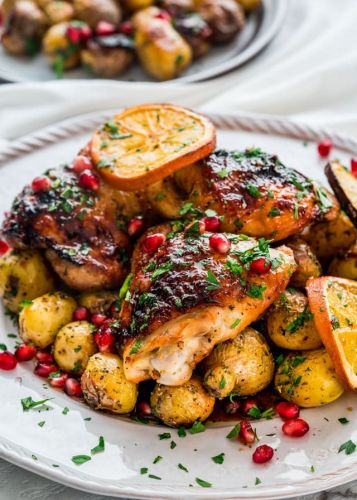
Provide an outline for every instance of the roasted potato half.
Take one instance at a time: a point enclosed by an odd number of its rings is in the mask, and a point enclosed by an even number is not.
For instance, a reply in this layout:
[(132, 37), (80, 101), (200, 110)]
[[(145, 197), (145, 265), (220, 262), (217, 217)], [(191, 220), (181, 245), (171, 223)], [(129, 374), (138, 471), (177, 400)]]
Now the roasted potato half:
[(338, 254), (332, 261), (328, 269), (328, 274), (332, 276), (342, 277), (348, 279), (357, 280), (357, 244), (355, 244), (346, 252)]
[(85, 400), (93, 409), (107, 410), (116, 413), (123, 414), (131, 412), (135, 406), (138, 394), (137, 384), (129, 381), (125, 378), (122, 360), (118, 355), (105, 352), (95, 354), (90, 358), (86, 368), (81, 378), (81, 384)]
[(263, 336), (257, 331), (252, 328), (247, 328), (235, 338), (222, 343), (218, 344), (207, 358), (203, 361), (204, 377), (204, 383), (209, 393), (218, 398), (222, 398), (226, 397), (233, 392), (243, 396), (253, 395), (267, 387), (273, 378), (274, 374), (274, 361), (268, 345)]
[(319, 260), (321, 259), (324, 261), (334, 257), (340, 251), (346, 250), (354, 244), (357, 238), (357, 230), (354, 226), (349, 218), (343, 211), (339, 210), (336, 215), (332, 220), (327, 220), (317, 224), (312, 225), (308, 230), (302, 233), (302, 237), (309, 245)]
[(55, 0), (47, 3), (43, 8), (51, 25), (71, 20), (74, 16), (74, 9), (72, 4), (68, 2), (59, 0)]
[(73, 313), (76, 308), (76, 303), (73, 298), (62, 292), (55, 292), (46, 294), (33, 300), (30, 304), (25, 306), (20, 313), (19, 318), (19, 329), (20, 335), (25, 342), (31, 342), (41, 349), (44, 349), (53, 343), (57, 334), (61, 328), (72, 320)]
[(150, 75), (159, 80), (166, 80), (174, 78), (180, 75), (188, 66), (191, 62), (192, 58), (192, 52), (190, 46), (173, 27), (170, 21), (159, 17), (160, 10), (156, 7), (149, 7), (135, 14), (133, 18), (133, 23), (135, 31), (135, 44), (138, 56), (145, 69)]
[(285, 349), (300, 350), (305, 350), (314, 349), (322, 345), (321, 340), (314, 323), (312, 314), (309, 308), (307, 297), (302, 292), (293, 289), (289, 289), (282, 293), (270, 308), (267, 313), (267, 330), (270, 338), (277, 346)]
[(341, 396), (344, 390), (340, 382), (337, 378), (332, 362), (326, 350), (323, 348), (309, 351), (290, 353), (284, 358), (277, 371), (275, 378), (275, 387), (284, 399), (291, 401), (302, 407), (312, 407), (321, 406), (332, 402)]
[(73, 3), (76, 19), (83, 21), (88, 24), (91, 28), (95, 28), (100, 21), (105, 21), (115, 25), (117, 25), (121, 21), (122, 15), (119, 3), (114, 0), (74, 0)]
[(190, 426), (196, 421), (205, 421), (213, 411), (215, 400), (206, 390), (201, 381), (198, 377), (194, 376), (182, 386), (168, 386), (157, 384), (152, 392), (150, 401), (153, 413), (168, 426), (176, 427), (179, 426)]
[(82, 306), (87, 308), (91, 314), (95, 314), (99, 313), (103, 314), (107, 313), (111, 306), (118, 298), (118, 293), (114, 291), (108, 290), (103, 290), (96, 292), (84, 292), (80, 294), (79, 299), (79, 304)]
[(47, 264), (39, 252), (31, 250), (23, 251), (15, 251), (7, 252), (4, 256), (0, 258), (0, 294), (3, 298), (4, 305), (10, 310), (15, 313), (19, 312), (21, 302), (27, 300), (31, 300), (55, 289), (53, 276)]
[(88, 321), (76, 321), (68, 324), (61, 328), (56, 336), (53, 348), (53, 354), (56, 362), (61, 369), (67, 372), (72, 372), (76, 374), (82, 374), (88, 363), (89, 358), (95, 353), (97, 352), (97, 349), (93, 334), (93, 327)]
[(321, 265), (312, 250), (306, 242), (300, 238), (296, 238), (285, 244), (293, 250), (295, 261), (298, 267), (291, 277), (290, 283), (291, 287), (304, 288), (308, 279), (321, 276), (322, 272)]
[(43, 38), (43, 51), (47, 58), (49, 64), (54, 67), (59, 64), (61, 69), (71, 69), (78, 65), (80, 58), (79, 46), (72, 44), (67, 36), (67, 30), (70, 26), (70, 22), (61, 22), (50, 27)]
[(126, 9), (133, 12), (134, 11), (138, 11), (146, 8), (152, 6), (155, 2), (155, 0), (124, 0), (124, 5)]

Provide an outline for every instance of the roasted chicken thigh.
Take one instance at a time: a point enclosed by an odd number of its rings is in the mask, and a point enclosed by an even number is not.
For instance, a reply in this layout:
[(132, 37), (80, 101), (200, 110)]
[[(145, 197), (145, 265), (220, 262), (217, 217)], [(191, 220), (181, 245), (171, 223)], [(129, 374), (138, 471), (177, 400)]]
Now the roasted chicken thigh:
[[(229, 253), (222, 254), (212, 250), (210, 243), (211, 233), (195, 233), (195, 222), (188, 230), (174, 234), (170, 226), (154, 228), (149, 231), (164, 240), (155, 253), (148, 253), (146, 234), (138, 243), (132, 259), (132, 280), (121, 310), (121, 324), (129, 336), (124, 349), (124, 368), (127, 379), (136, 382), (152, 378), (165, 385), (181, 385), (190, 379), (193, 369), (204, 357), (208, 355), (216, 344), (236, 336), (241, 331), (260, 316), (285, 288), (295, 267), (292, 251), (286, 247), (270, 249), (265, 239), (255, 240), (242, 235), (227, 234), (230, 244)], [(263, 274), (258, 274), (251, 265), (256, 259), (264, 259), (266, 266)]]

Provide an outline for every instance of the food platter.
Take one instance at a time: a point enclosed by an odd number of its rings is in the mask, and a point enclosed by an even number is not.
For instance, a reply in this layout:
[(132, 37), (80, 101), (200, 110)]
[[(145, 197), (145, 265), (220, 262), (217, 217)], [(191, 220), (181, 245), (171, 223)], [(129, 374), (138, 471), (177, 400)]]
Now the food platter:
[[(0, 409), (0, 455), (8, 461), (64, 484), (93, 493), (134, 498), (281, 498), (320, 491), (356, 478), (357, 455), (338, 454), (339, 445), (348, 440), (357, 441), (357, 404), (353, 395), (348, 395), (325, 407), (303, 410), (301, 415), (310, 423), (311, 433), (298, 440), (284, 438), (281, 433), (281, 423), (279, 419), (260, 421), (255, 425), (261, 441), (278, 450), (273, 461), (265, 465), (252, 464), (250, 449), (224, 439), (233, 424), (229, 422), (212, 425), (205, 432), (180, 438), (175, 430), (170, 430), (170, 439), (159, 439), (158, 435), (167, 432), (168, 428), (140, 424), (123, 417), (117, 417), (92, 411), (85, 405), (70, 399), (62, 393), (43, 385), (43, 380), (34, 376), (30, 364), (21, 364), (14, 371), (0, 377), (0, 389), (3, 402)], [(221, 117), (217, 115), (212, 118), (218, 130), (218, 146), (241, 149), (255, 145), (279, 155), (286, 164), (326, 184), (323, 172), (324, 161), (318, 159), (315, 142), (328, 137), (335, 145), (333, 155), (344, 162), (357, 153), (357, 142), (346, 137), (280, 120), (258, 120), (242, 117)], [(94, 127), (114, 113), (110, 111), (77, 117), (19, 140), (0, 154), (0, 213), (8, 209), (14, 197), (24, 184), (46, 168), (71, 159), (88, 137)], [(71, 456), (81, 453), (86, 453), (98, 443), (99, 436), (105, 436), (106, 450), (81, 467), (72, 463)], [(15, 331), (10, 319), (0, 310), (0, 341), (13, 350), (16, 339), (6, 335)], [(34, 399), (55, 398), (48, 402), (48, 410), (23, 412), (19, 401), (30, 395)], [(140, 474), (141, 467), (147, 467), (162, 480), (156, 480)], [(207, 490), (197, 485), (195, 478), (211, 481), (213, 487)], [(216, 464), (210, 458), (224, 452), (227, 460), (223, 464)], [(344, 426), (337, 420), (342, 417), (348, 418), (349, 424)], [(162, 456), (160, 463), (153, 464), (155, 456)], [(179, 469), (177, 464), (183, 464), (189, 472)], [(170, 441), (177, 443), (171, 450)]]
[[(215, 47), (207, 56), (192, 64), (184, 75), (176, 79), (171, 83), (196, 82), (213, 78), (233, 70), (259, 54), (272, 40), (282, 25), (287, 11), (288, 2), (284, 0), (264, 0), (262, 6), (250, 15), (241, 36), (227, 45)], [(14, 57), (6, 53), (0, 44), (0, 78), (9, 82), (46, 81), (55, 79), (55, 75), (42, 55), (33, 58)], [(117, 80), (142, 82), (140, 81), (153, 81), (136, 63), (132, 68)], [(95, 78), (83, 69), (74, 69), (65, 73), (66, 79), (80, 79)]]

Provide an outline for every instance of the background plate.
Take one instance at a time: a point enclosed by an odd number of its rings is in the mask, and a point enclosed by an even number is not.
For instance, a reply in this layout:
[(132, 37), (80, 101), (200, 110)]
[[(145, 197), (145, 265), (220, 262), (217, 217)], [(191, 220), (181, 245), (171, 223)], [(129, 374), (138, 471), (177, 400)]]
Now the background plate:
[[(235, 69), (255, 56), (269, 43), (276, 34), (281, 26), (287, 12), (288, 0), (263, 0), (262, 6), (247, 17), (247, 24), (241, 35), (229, 44), (214, 47), (206, 56), (192, 64), (182, 77), (175, 79), (174, 82), (195, 82), (209, 79)], [(14, 57), (5, 52), (0, 44), (0, 78), (9, 81), (19, 82), (30, 81), (46, 81), (55, 79), (55, 74), (48, 65), (44, 57), (40, 54), (34, 58)], [(155, 81), (148, 76), (137, 62), (130, 70), (115, 79), (123, 81)], [(96, 78), (82, 68), (69, 71), (65, 71), (65, 79)]]
[[(348, 456), (336, 453), (341, 444), (349, 439), (357, 443), (357, 400), (355, 395), (346, 395), (334, 403), (319, 409), (303, 410), (303, 417), (309, 422), (311, 430), (305, 437), (293, 440), (282, 436), (280, 418), (255, 424), (261, 441), (278, 449), (273, 461), (265, 465), (254, 465), (251, 460), (251, 450), (224, 438), (232, 424), (223, 424), (208, 428), (205, 433), (179, 438), (175, 430), (171, 430), (171, 439), (161, 441), (157, 434), (169, 431), (165, 427), (140, 425), (127, 419), (93, 411), (86, 406), (47, 386), (41, 378), (33, 376), (31, 363), (18, 365), (15, 372), (0, 373), (0, 456), (13, 463), (64, 484), (94, 493), (135, 498), (175, 499), (190, 498), (220, 499), (255, 498), (275, 499), (323, 490), (357, 478), (357, 453)], [(333, 156), (347, 162), (352, 154), (357, 155), (357, 143), (345, 137), (285, 122), (214, 116), (213, 119), (218, 127), (218, 145), (230, 148), (243, 148), (255, 145), (278, 154), (286, 164), (326, 183), (323, 174), (323, 163), (318, 158), (315, 145), (312, 141), (327, 137), (334, 142)], [(86, 141), (94, 127), (115, 111), (79, 117), (43, 131), (14, 144), (0, 156), (0, 214), (9, 208), (13, 198), (24, 185), (47, 168), (62, 162), (69, 161)], [(76, 466), (70, 461), (73, 455), (90, 453), (90, 449), (96, 445), (101, 434), (105, 437), (106, 450), (84, 465)], [(7, 336), (16, 329), (0, 309), (0, 341), (13, 350), (16, 340)], [(22, 411), (20, 399), (31, 395), (35, 400), (52, 397), (48, 409)], [(227, 455), (223, 465), (216, 465), (210, 458), (223, 452)], [(195, 483), (197, 477), (213, 483), (212, 489), (203, 489)], [(148, 467), (151, 473), (163, 478), (156, 480), (140, 474), (140, 467)], [(342, 426), (337, 419), (346, 416), (351, 423)], [(157, 454), (164, 458), (157, 465), (152, 464)], [(188, 473), (177, 468), (179, 462), (187, 467)], [(170, 449), (170, 440), (176, 441), (176, 448)], [(63, 414), (63, 407), (69, 407), (69, 413)], [(43, 427), (38, 426), (39, 421), (46, 421)], [(256, 477), (262, 482), (256, 486)]]

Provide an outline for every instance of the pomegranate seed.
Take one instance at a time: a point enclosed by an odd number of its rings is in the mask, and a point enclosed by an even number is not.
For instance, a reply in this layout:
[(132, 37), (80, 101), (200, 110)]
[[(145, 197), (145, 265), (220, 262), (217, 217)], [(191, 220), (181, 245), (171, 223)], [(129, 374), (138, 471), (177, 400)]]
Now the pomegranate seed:
[(119, 32), (127, 35), (131, 35), (132, 34), (134, 30), (133, 25), (131, 21), (126, 21), (122, 23), (121, 23), (119, 27)]
[(230, 414), (236, 414), (239, 409), (241, 405), (239, 401), (230, 401), (226, 403), (224, 409), (225, 413)]
[(291, 437), (301, 437), (306, 434), (309, 430), (309, 426), (307, 422), (300, 418), (295, 418), (297, 419), (292, 419), (288, 420), (283, 424), (282, 429), (283, 433), (288, 436)]
[(92, 36), (92, 32), (91, 28), (87, 25), (83, 24), (85, 25), (81, 25), (79, 29), (80, 31), (81, 40), (83, 41), (87, 41)]
[(94, 337), (94, 339), (97, 345), (100, 352), (115, 352), (114, 346), (116, 338), (114, 334), (111, 329), (107, 327), (104, 322), (104, 324), (96, 333)]
[(203, 220), (195, 220), (188, 224), (185, 228), (185, 233), (189, 233), (193, 235), (202, 234), (204, 233), (206, 229), (205, 224)]
[(28, 361), (32, 359), (36, 356), (36, 348), (32, 345), (24, 344), (20, 344), (17, 348), (15, 352), (15, 355), (18, 361), (22, 362), (23, 361)]
[(210, 248), (214, 251), (220, 253), (220, 254), (224, 254), (228, 253), (229, 250), (231, 245), (229, 241), (225, 235), (223, 234), (214, 234), (210, 236), (209, 241)]
[(219, 218), (220, 217), (214, 216), (210, 217), (205, 217), (201, 220), (204, 222), (205, 226), (205, 230), (211, 232), (216, 232), (219, 230), (221, 222)]
[(258, 402), (257, 400), (252, 398), (253, 399), (248, 399), (243, 401), (242, 404), (242, 412), (246, 415), (248, 415), (250, 410), (254, 407), (258, 408)]
[(131, 219), (128, 224), (127, 231), (130, 236), (136, 236), (144, 230), (145, 224), (142, 218), (138, 217), (134, 217), (136, 218)]
[(149, 235), (144, 239), (143, 244), (143, 250), (147, 253), (152, 254), (157, 251), (157, 250), (164, 242), (166, 238), (164, 234), (160, 233), (156, 233), (154, 234)]
[(8, 371), (13, 369), (15, 368), (17, 364), (17, 360), (14, 354), (11, 353), (7, 351), (5, 351), (0, 353), (0, 369)]
[(78, 174), (82, 173), (85, 170), (91, 170), (93, 166), (89, 158), (83, 155), (78, 155), (74, 160), (72, 164), (72, 170)]
[(156, 18), (161, 19), (166, 21), (171, 22), (171, 15), (167, 12), (162, 10), (155, 16)]
[(274, 454), (274, 452), (273, 448), (268, 445), (261, 445), (257, 447), (252, 456), (253, 461), (258, 464), (265, 463), (271, 460)]
[(110, 35), (116, 32), (116, 28), (114, 24), (104, 21), (100, 21), (97, 25), (95, 31), (97, 36), (103, 36)]
[(82, 188), (94, 191), (97, 191), (99, 188), (99, 180), (97, 176), (93, 173), (89, 171), (86, 171), (82, 172), (79, 178), (79, 184)]
[(319, 155), (322, 158), (327, 158), (330, 154), (331, 150), (333, 146), (332, 142), (328, 140), (323, 140), (325, 141), (320, 142), (317, 147)]
[(39, 363), (50, 364), (54, 363), (54, 359), (51, 353), (44, 351), (37, 351), (36, 355), (36, 359), (37, 359)]
[(10, 250), (10, 246), (4, 240), (0, 240), (0, 256), (5, 254), (6, 253)]
[(32, 182), (31, 186), (34, 192), (45, 192), (51, 189), (51, 184), (50, 180), (46, 177), (36, 177)]
[(83, 321), (88, 320), (89, 316), (89, 312), (87, 308), (83, 307), (79, 307), (74, 311), (73, 316), (73, 320), (76, 321)]
[(71, 378), (67, 378), (64, 385), (64, 389), (67, 395), (71, 397), (81, 397), (84, 395), (83, 394), (80, 383), (77, 379)]
[(300, 412), (300, 408), (294, 403), (288, 402), (281, 402), (276, 405), (276, 410), (281, 418), (288, 419), (293, 419), (299, 417)]
[(79, 44), (81, 40), (81, 32), (80, 28), (75, 26), (69, 25), (66, 30), (66, 35), (69, 41), (73, 44)]
[(240, 424), (240, 428), (239, 437), (243, 444), (250, 444), (254, 443), (256, 439), (256, 435), (254, 431), (251, 426), (250, 422), (247, 420), (241, 420)]
[(268, 272), (271, 268), (272, 264), (271, 262), (267, 262), (265, 258), (263, 257), (255, 260), (251, 262), (250, 267), (250, 271), (259, 274), (264, 274)]
[(54, 372), (58, 371), (58, 367), (55, 364), (38, 363), (35, 368), (34, 371), (35, 374), (41, 377), (48, 378), (49, 375)]
[(351, 172), (356, 178), (357, 176), (357, 158), (353, 158), (352, 160), (351, 158)]
[(97, 314), (93, 314), (91, 318), (91, 322), (95, 325), (98, 326), (102, 325), (105, 320), (107, 319), (105, 315), (104, 314), (96, 313)]
[(64, 388), (66, 382), (69, 376), (67, 373), (60, 373), (58, 376), (49, 378), (49, 382), (52, 387), (60, 388)]
[(138, 405), (138, 409), (139, 413), (146, 416), (150, 416), (152, 413), (151, 407), (149, 403), (146, 401), (141, 401)]

